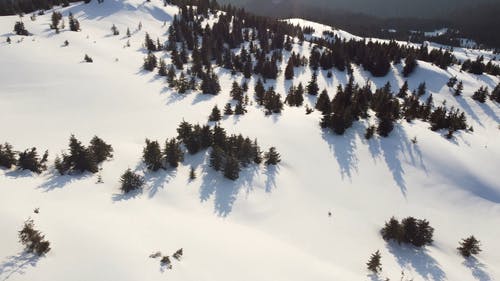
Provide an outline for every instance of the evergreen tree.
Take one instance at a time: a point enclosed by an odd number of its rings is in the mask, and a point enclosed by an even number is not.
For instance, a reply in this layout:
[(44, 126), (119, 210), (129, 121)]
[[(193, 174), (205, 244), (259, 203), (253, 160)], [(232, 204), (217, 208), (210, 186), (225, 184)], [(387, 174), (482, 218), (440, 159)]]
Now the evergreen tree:
[(268, 165), (277, 165), (280, 161), (281, 163), (280, 155), (276, 150), (276, 148), (275, 147), (271, 147), (268, 152), (264, 154), (265, 164)]
[(75, 18), (74, 17), (72, 13), (70, 11), (69, 16), (69, 26), (71, 31), (80, 31), (80, 25), (79, 21)]
[(242, 101), (243, 103), (243, 90), (240, 86), (235, 80), (232, 85), (232, 88), (230, 92), (230, 96), (233, 97), (231, 98), (241, 103)]
[(221, 119), (221, 113), (217, 106), (218, 105), (215, 105), (209, 117), (209, 121), (214, 122), (220, 121)]
[(409, 86), (408, 87), (408, 83), (406, 80), (405, 83), (403, 85), (400, 89), (399, 93), (397, 95), (398, 99), (399, 98), (405, 99), (407, 97)]
[(480, 247), (480, 242), (481, 241), (477, 240), (473, 235), (469, 237), (464, 239), (458, 244), (460, 245), (457, 249), (463, 257), (470, 257), (470, 256), (479, 254), (482, 251)]
[(500, 103), (500, 82), (494, 89), (491, 94), (490, 97), (490, 99), (497, 102), (498, 103)]
[(12, 145), (6, 142), (4, 145), (0, 144), (0, 167), (5, 167), (3, 168), (9, 169), (16, 164), (17, 161), (13, 149)]
[(144, 62), (143, 66), (145, 70), (151, 71), (155, 70), (154, 69), (157, 65), (157, 59), (155, 55), (153, 53), (149, 52), (145, 59), (144, 57)]
[(46, 240), (44, 235), (39, 231), (34, 228), (34, 223), (32, 219), (28, 219), (24, 224), (23, 229), (18, 232), (19, 241), (26, 247), (27, 252), (36, 254), (37, 256), (41, 256), (45, 254), (50, 251), (50, 242)]
[(234, 181), (235, 180), (239, 178), (240, 166), (238, 159), (231, 155), (229, 155), (226, 159), (224, 167), (224, 176), (229, 179)]
[(89, 149), (91, 153), (94, 157), (97, 163), (99, 164), (113, 157), (113, 150), (112, 146), (108, 144), (98, 137), (96, 136), (95, 136), (91, 139)]
[(156, 141), (151, 141), (148, 139), (146, 139), (146, 145), (143, 150), (143, 160), (149, 170), (156, 171), (163, 167), (162, 162), (162, 155), (159, 143)]
[(454, 87), (458, 81), (457, 77), (455, 76), (451, 77), (450, 76), (449, 82), (448, 80), (447, 85), (450, 89)]
[(326, 114), (330, 113), (331, 107), (330, 103), (331, 103), (327, 92), (326, 89), (322, 91), (318, 98), (316, 103), (315, 108), (320, 111), (324, 114)]
[(52, 14), (51, 19), (51, 24), (49, 28), (58, 30), (59, 26), (59, 22), (60, 22), (62, 18), (62, 14), (58, 12), (54, 11)]
[(486, 87), (481, 87), (472, 95), (472, 99), (473, 99), (481, 103), (485, 103), (488, 95), (489, 95), (488, 88)]
[(14, 31), (16, 34), (17, 35), (24, 36), (28, 36), (29, 34), (29, 33), (26, 29), (24, 23), (21, 21), (17, 21), (14, 26)]
[(174, 138), (170, 139), (172, 140), (167, 140), (165, 146), (164, 153), (166, 162), (173, 168), (174, 168), (178, 167), (179, 163), (183, 161), (184, 159), (184, 154), (181, 149), (180, 147), (180, 143)]
[(218, 171), (222, 170), (222, 168), (224, 164), (224, 151), (218, 146), (216, 145), (212, 147), (212, 150), (210, 154), (210, 165), (214, 170)]
[(285, 69), (285, 78), (286, 80), (290, 80), (294, 78), (294, 66), (292, 58), (292, 56), (288, 61), (287, 65)]
[(146, 31), (145, 36), (145, 40), (144, 45), (149, 52), (155, 52), (157, 50), (156, 47), (155, 43), (151, 38), (150, 36)]
[(228, 102), (225, 106), (224, 111), (224, 115), (231, 115), (233, 114), (233, 110), (232, 110), (230, 102), (229, 104)]
[(142, 188), (144, 181), (143, 177), (131, 171), (130, 167), (129, 169), (125, 170), (127, 171), (121, 176), (120, 180), (121, 186), (121, 191), (125, 194), (131, 191), (133, 191)]
[(82, 145), (80, 141), (76, 139), (75, 135), (71, 135), (70, 140), (69, 149), (70, 147), (70, 154), (66, 160), (63, 159), (64, 162), (69, 161), (71, 169), (78, 172), (82, 173), (87, 171), (92, 173), (96, 173), (98, 171), (97, 162), (94, 156), (89, 149)]
[(384, 227), (382, 228), (381, 233), (382, 236), (385, 241), (393, 240), (399, 243), (402, 241), (402, 228), (400, 223), (396, 218), (392, 217), (391, 218), (388, 222), (386, 222)]
[(158, 74), (161, 76), (167, 76), (167, 69), (165, 61), (163, 58), (161, 58), (159, 59), (159, 63)]
[(176, 88), (177, 92), (182, 94), (186, 93), (189, 88), (189, 82), (185, 76), (185, 75), (182, 71), (180, 75), (180, 76), (176, 83)]
[(46, 170), (46, 164), (48, 157), (48, 151), (45, 151), (45, 152), (41, 159), (40, 159), (37, 151), (35, 147), (32, 148), (19, 153), (17, 164), (18, 167), (23, 170), (29, 170), (31, 171), (39, 174)]
[(367, 269), (376, 274), (380, 271), (382, 270), (381, 261), (381, 255), (379, 250), (376, 251), (376, 252), (372, 254), (368, 262), (367, 263)]
[(403, 69), (403, 75), (404, 77), (408, 77), (414, 71), (418, 64), (415, 55), (411, 54), (410, 54), (406, 57), (405, 61), (405, 65)]
[(119, 35), (119, 31), (117, 27), (113, 24), (111, 28), (112, 34), (115, 36)]
[(315, 72), (313, 72), (312, 77), (309, 83), (306, 88), (309, 95), (317, 95), (319, 90), (319, 88), (317, 82), (317, 73)]
[(244, 115), (246, 113), (246, 109), (245, 108), (241, 102), (240, 102), (236, 105), (234, 113), (236, 115)]

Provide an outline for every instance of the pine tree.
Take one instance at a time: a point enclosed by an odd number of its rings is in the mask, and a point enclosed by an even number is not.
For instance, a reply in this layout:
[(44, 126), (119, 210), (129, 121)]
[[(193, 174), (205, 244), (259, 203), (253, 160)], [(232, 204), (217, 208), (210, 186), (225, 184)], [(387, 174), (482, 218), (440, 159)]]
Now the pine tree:
[(143, 177), (138, 174), (134, 173), (130, 168), (126, 170), (126, 172), (121, 176), (120, 180), (121, 186), (121, 191), (125, 194), (131, 191), (136, 190), (142, 188), (144, 181)]
[(275, 147), (271, 147), (268, 152), (264, 154), (265, 164), (268, 165), (277, 165), (280, 161), (281, 163), (280, 155), (276, 150), (276, 148)]
[(224, 115), (232, 115), (233, 113), (233, 111), (230, 103), (227, 103), (225, 106), (224, 111)]
[(166, 162), (173, 168), (174, 168), (178, 167), (179, 163), (183, 161), (184, 159), (184, 154), (180, 147), (180, 143), (174, 138), (170, 139), (172, 140), (167, 140), (165, 146), (164, 153)]
[(89, 63), (93, 63), (93, 59), (89, 56), (86, 54), (85, 53), (84, 60), (85, 62)]
[(218, 105), (215, 105), (209, 117), (209, 121), (213, 122), (217, 122), (221, 120), (221, 113), (217, 106)]
[(285, 78), (286, 80), (290, 80), (294, 78), (294, 66), (292, 58), (292, 56), (288, 61), (287, 65), (285, 69)]
[(160, 58), (159, 61), (158, 74), (161, 76), (167, 76), (167, 70), (165, 60), (162, 58)]
[(176, 88), (177, 92), (182, 94), (186, 93), (189, 88), (189, 82), (185, 76), (184, 72), (181, 72), (180, 76), (176, 83)]
[(447, 85), (450, 89), (454, 87), (458, 81), (457, 77), (455, 76), (451, 77), (450, 76), (449, 82), (448, 80)]
[(376, 252), (372, 254), (368, 262), (367, 263), (367, 269), (376, 274), (382, 270), (381, 261), (381, 255), (379, 250), (376, 251)]
[(411, 54), (410, 54), (406, 57), (405, 61), (405, 65), (403, 69), (403, 75), (404, 77), (408, 77), (414, 71), (418, 64), (415, 55)]
[(491, 94), (490, 97), (490, 99), (498, 103), (500, 103), (500, 82), (494, 89)]
[(151, 52), (149, 52), (145, 59), (144, 57), (144, 62), (143, 66), (145, 70), (151, 71), (155, 70), (154, 69), (157, 65), (157, 59), (155, 55)]
[(326, 114), (330, 113), (331, 109), (330, 100), (327, 92), (326, 89), (322, 91), (318, 98), (316, 103), (315, 108), (320, 111), (324, 114)]
[(3, 168), (9, 169), (16, 164), (17, 159), (16, 161), (15, 153), (13, 150), (13, 146), (6, 142), (4, 145), (0, 144), (0, 167), (5, 167)]
[(75, 18), (74, 17), (72, 13), (70, 11), (69, 16), (69, 22), (70, 30), (73, 31), (80, 31), (80, 26), (79, 21)]
[(131, 33), (129, 28), (127, 28), (126, 35), (129, 39), (131, 37)]
[(89, 149), (98, 164), (99, 164), (113, 157), (113, 150), (112, 146), (108, 144), (98, 137), (96, 136), (95, 136), (91, 139)]
[(312, 77), (309, 83), (306, 88), (309, 95), (316, 95), (318, 94), (319, 88), (317, 82), (317, 71), (313, 72)]
[(146, 145), (143, 150), (143, 160), (149, 170), (156, 171), (163, 167), (162, 162), (162, 155), (159, 143), (156, 141), (151, 141), (148, 139), (146, 139)]
[(386, 222), (384, 227), (382, 228), (381, 233), (382, 236), (385, 241), (393, 240), (399, 243), (402, 241), (402, 229), (401, 225), (397, 219), (393, 217), (391, 217), (391, 219), (387, 222)]
[(40, 158), (36, 149), (37, 148), (33, 148), (23, 151), (25, 152), (20, 152), (18, 157), (17, 166), (21, 169), (25, 170), (29, 170), (31, 171), (39, 174), (46, 170), (46, 163), (48, 159), (48, 151), (45, 151), (45, 152), (41, 159)]
[(117, 27), (113, 24), (111, 28), (112, 34), (115, 36), (119, 35), (119, 31)]
[(216, 145), (212, 147), (212, 150), (210, 154), (210, 165), (214, 170), (218, 171), (222, 170), (222, 169), (224, 162), (224, 151), (218, 146)]
[(488, 88), (486, 87), (481, 87), (472, 95), (472, 99), (473, 99), (481, 103), (485, 103), (488, 95), (489, 95)]
[(239, 102), (235, 107), (235, 109), (234, 114), (237, 115), (244, 115), (246, 113), (246, 109), (245, 108), (241, 102)]
[(234, 181), (235, 180), (239, 178), (240, 166), (239, 162), (234, 156), (230, 155), (226, 158), (226, 159), (224, 167), (224, 176), (229, 179)]
[(470, 257), (470, 256), (479, 254), (482, 251), (480, 247), (480, 242), (481, 241), (477, 240), (473, 235), (469, 237), (464, 239), (458, 244), (460, 245), (457, 249), (463, 257)]

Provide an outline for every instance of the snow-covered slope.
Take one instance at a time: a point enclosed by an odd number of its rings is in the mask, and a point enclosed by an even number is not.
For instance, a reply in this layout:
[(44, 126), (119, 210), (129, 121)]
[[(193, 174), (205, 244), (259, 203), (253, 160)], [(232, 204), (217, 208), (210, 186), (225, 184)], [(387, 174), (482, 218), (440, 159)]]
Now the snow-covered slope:
[[(107, 0), (103, 3), (78, 4), (62, 9), (64, 16), (71, 10), (80, 21), (82, 32), (61, 31), (60, 35), (49, 29), (50, 13), (31, 21), (25, 16), (24, 23), (33, 36), (21, 38), (10, 32), (18, 16), (0, 17), (0, 98), (1, 142), (8, 141), (19, 151), (32, 146), (51, 152), (51, 162), (67, 145), (70, 133), (87, 143), (95, 134), (114, 146), (114, 160), (104, 163), (102, 173), (103, 184), (96, 184), (97, 175), (59, 176), (51, 170), (39, 175), (11, 170), (0, 170), (0, 280), (371, 280), (364, 265), (371, 253), (381, 250), (383, 267), (380, 279), (400, 280), (402, 270), (408, 280), (500, 280), (500, 185), (497, 172), (500, 161), (500, 105), (489, 101), (482, 105), (469, 98), (482, 85), (492, 88), (499, 82), (498, 77), (461, 73), (457, 65), (445, 71), (422, 61), (408, 81), (412, 90), (425, 81), (437, 104), (444, 101), (464, 111), (475, 133), (457, 133), (455, 139), (447, 140), (439, 133), (429, 131), (427, 122), (399, 123), (389, 138), (363, 139), (367, 121), (357, 122), (343, 137), (323, 132), (318, 124), (320, 113), (305, 114), (305, 109), (286, 107), (282, 114), (267, 116), (254, 104), (245, 116), (225, 118), (220, 124), (231, 133), (238, 133), (258, 139), (263, 149), (276, 145), (283, 162), (275, 168), (259, 167), (244, 169), (235, 183), (226, 179), (207, 166), (207, 154), (188, 155), (179, 169), (146, 174), (146, 189), (135, 196), (119, 195), (119, 176), (129, 167), (142, 173), (141, 156), (145, 138), (163, 140), (175, 136), (177, 125), (184, 119), (192, 123), (205, 123), (212, 107), (217, 103), (221, 108), (228, 100), (232, 80), (243, 80), (222, 69), (216, 69), (223, 89), (218, 96), (173, 93), (155, 73), (144, 72), (141, 65), (145, 52), (142, 46), (145, 32), (163, 39), (177, 8), (135, 0)], [(383, 241), (378, 231), (391, 216), (426, 218), (435, 229), (434, 244), (422, 250), (396, 246)], [(37, 260), (26, 255), (17, 240), (17, 232), (30, 215), (51, 243), (52, 249), (47, 256)], [(395, 66), (385, 78), (374, 78), (362, 69), (354, 68), (355, 81), (363, 85), (368, 78), (376, 88), (389, 81), (395, 90), (403, 84), (400, 66)], [(466, 261), (455, 252), (459, 240), (473, 234), (482, 241), (483, 251), (476, 260)], [(179, 248), (184, 248), (184, 258), (165, 271), (149, 254), (159, 250), (169, 255)], [(319, 82), (333, 97), (337, 84), (347, 82), (348, 73), (334, 71), (332, 80), (320, 71)], [(444, 84), (454, 75), (465, 82), (464, 96), (455, 98)], [(267, 81), (284, 95), (292, 83), (280, 75), (277, 81)], [(295, 84), (308, 82), (312, 74), (308, 67), (296, 71)], [(311, 45), (294, 45), (294, 50), (308, 57)], [(199, 178), (189, 182), (189, 168), (195, 167)], [(119, 36), (111, 36), (112, 23), (122, 32)], [(85, 54), (91, 55), (95, 63), (81, 63)], [(133, 32), (130, 39), (124, 36), (127, 26)], [(316, 98), (306, 98), (306, 102), (313, 108)], [(12, 44), (4, 43), (7, 36), (11, 36)], [(40, 214), (32, 213), (35, 207), (40, 207)], [(249, 84), (252, 92), (255, 77)]]

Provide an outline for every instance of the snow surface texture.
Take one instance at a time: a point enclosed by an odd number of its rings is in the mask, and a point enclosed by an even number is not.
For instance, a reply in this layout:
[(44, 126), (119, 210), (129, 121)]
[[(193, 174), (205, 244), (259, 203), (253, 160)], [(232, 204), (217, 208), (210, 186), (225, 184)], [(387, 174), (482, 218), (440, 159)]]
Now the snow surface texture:
[[(482, 105), (469, 98), (483, 84), (491, 89), (500, 81), (497, 77), (462, 74), (456, 66), (445, 71), (423, 61), (409, 79), (410, 90), (425, 81), (437, 104), (444, 102), (465, 111), (475, 133), (459, 132), (453, 140), (444, 139), (442, 132), (432, 132), (424, 122), (400, 122), (388, 138), (363, 139), (365, 128), (376, 120), (358, 122), (341, 137), (319, 128), (320, 113), (305, 115), (305, 109), (286, 107), (281, 115), (266, 116), (254, 103), (245, 116), (224, 118), (222, 124), (229, 132), (257, 138), (264, 150), (275, 145), (284, 160), (276, 168), (254, 167), (244, 169), (237, 181), (228, 181), (208, 167), (206, 153), (188, 156), (178, 169), (147, 174), (145, 191), (132, 197), (119, 194), (119, 177), (128, 167), (144, 173), (140, 160), (145, 138), (164, 140), (176, 135), (176, 128), (182, 119), (194, 123), (205, 123), (212, 107), (217, 103), (221, 109), (228, 100), (232, 81), (243, 79), (217, 68), (223, 90), (218, 96), (173, 93), (156, 74), (143, 71), (141, 65), (145, 52), (142, 46), (145, 32), (163, 38), (178, 8), (134, 0), (115, 1), (107, 0), (102, 4), (76, 4), (62, 10), (67, 24), (67, 14), (71, 10), (80, 21), (82, 32), (61, 31), (60, 35), (49, 29), (50, 12), (33, 22), (26, 16), (23, 21), (33, 36), (21, 38), (9, 32), (1, 34), (0, 53), (0, 97), (1, 141), (9, 141), (18, 151), (34, 146), (51, 152), (50, 161), (65, 148), (72, 133), (86, 144), (95, 134), (115, 147), (114, 159), (103, 164), (102, 184), (96, 184), (97, 175), (59, 176), (51, 170), (39, 175), (11, 170), (0, 170), (0, 280), (317, 280), (400, 280), (402, 270), (407, 280), (500, 280), (500, 184), (497, 173), (500, 160), (500, 106), (489, 101)], [(399, 218), (410, 216), (428, 219), (435, 230), (433, 245), (420, 250), (385, 243), (379, 233), (380, 227), (393, 215)], [(16, 234), (30, 215), (51, 244), (52, 249), (44, 258), (36, 259), (24, 253)], [(399, 64), (385, 78), (374, 78), (361, 69), (354, 67), (355, 80), (362, 85), (369, 78), (377, 88), (389, 81), (396, 91), (404, 82)], [(459, 240), (473, 234), (481, 240), (484, 251), (475, 259), (466, 261), (455, 251)], [(179, 248), (185, 248), (181, 262), (174, 261), (172, 270), (161, 269), (159, 261), (147, 257), (158, 250), (170, 255)], [(332, 97), (338, 84), (347, 82), (347, 73), (335, 71), (331, 80), (323, 70), (319, 76), (320, 89), (326, 88)], [(383, 270), (379, 277), (368, 275), (365, 263), (378, 248), (382, 254)], [(454, 74), (465, 84), (463, 97), (453, 97), (444, 83)], [(277, 81), (267, 81), (283, 96), (292, 84), (281, 75)], [(311, 72), (308, 67), (296, 69), (295, 85), (310, 80)], [(11, 31), (18, 16), (0, 17), (0, 31)], [(455, 49), (454, 54), (461, 59), (483, 51)], [(312, 47), (307, 43), (293, 48), (307, 57)], [(127, 26), (133, 32), (129, 48), (125, 48)], [(197, 179), (189, 182), (190, 166), (196, 167)], [(112, 23), (120, 29), (120, 36), (111, 36)], [(82, 62), (85, 53), (95, 59), (92, 64)], [(306, 98), (306, 102), (313, 108), (316, 98)], [(7, 36), (11, 37), (13, 44), (4, 43)], [(249, 83), (252, 94), (255, 77)], [(282, 70), (289, 57), (286, 52)], [(348, 38), (351, 34), (335, 31)], [(136, 30), (140, 21), (143, 30)], [(410, 141), (417, 136), (417, 145)], [(40, 214), (32, 213), (39, 206)]]

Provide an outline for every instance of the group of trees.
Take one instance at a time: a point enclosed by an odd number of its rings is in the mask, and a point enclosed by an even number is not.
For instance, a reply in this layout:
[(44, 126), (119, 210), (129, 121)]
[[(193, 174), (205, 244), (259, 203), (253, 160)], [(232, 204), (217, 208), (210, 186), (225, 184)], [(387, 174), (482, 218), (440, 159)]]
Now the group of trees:
[(14, 151), (12, 145), (5, 143), (4, 145), (0, 144), (0, 166), (5, 168), (10, 169), (15, 166), (22, 170), (29, 170), (35, 173), (41, 174), (47, 168), (46, 164), (48, 159), (48, 151), (45, 151), (41, 158), (36, 148), (26, 149), (25, 151), (19, 152)]
[(264, 85), (259, 78), (254, 88), (254, 95), (258, 105), (263, 106), (265, 110), (265, 115), (270, 115), (274, 113), (279, 113), (283, 110), (284, 104), (282, 98), (280, 94), (275, 92), (274, 87), (270, 87), (266, 90)]
[[(10, 0), (8, 1), (0, 1), (0, 16), (6, 15), (21, 14), (25, 14), (30, 13), (39, 9), (41, 14), (45, 13), (42, 11), (50, 10), (53, 6), (60, 5), (64, 7), (68, 6), (70, 2), (78, 2), (82, 0), (16, 0), (12, 1)], [(91, 2), (88, 0), (84, 1), (87, 2)]]
[(56, 170), (62, 175), (69, 173), (82, 173), (86, 172), (95, 173), (99, 172), (98, 165), (107, 160), (113, 157), (113, 147), (95, 135), (90, 142), (90, 146), (86, 147), (72, 134), (69, 141), (69, 154), (63, 152), (61, 156), (57, 156), (54, 163)]
[(477, 60), (472, 61), (469, 59), (463, 62), (461, 70), (466, 71), (473, 74), (480, 75), (484, 73), (485, 73), (496, 76), (500, 75), (500, 66), (496, 64), (494, 64), (491, 60), (487, 63), (485, 65), (484, 60), (484, 56), (479, 56), (475, 59)]
[(423, 220), (414, 218), (410, 216), (411, 217), (404, 218), (400, 223), (396, 218), (392, 217), (385, 225), (381, 230), (381, 234), (384, 240), (388, 241), (392, 240), (398, 243), (404, 243), (411, 244), (417, 247), (421, 247), (429, 245), (433, 242), (433, 238), (432, 240), (434, 229), (430, 225), (428, 221), (424, 219)]
[[(408, 85), (406, 81), (397, 94), (392, 92), (391, 86), (388, 82), (382, 87), (373, 92), (369, 83), (362, 87), (354, 83), (354, 78), (351, 76), (345, 87), (339, 85), (336, 95), (331, 101), (326, 91), (323, 91), (316, 101), (316, 109), (322, 112), (323, 116), (320, 123), (321, 127), (330, 129), (335, 133), (341, 135), (352, 126), (353, 122), (368, 117), (368, 108), (375, 112), (379, 122), (376, 128), (377, 133), (386, 138), (394, 128), (394, 122), (402, 118), (409, 122), (416, 119), (430, 122), (432, 130), (448, 129), (450, 138), (455, 131), (467, 129), (466, 117), (464, 113), (453, 107), (449, 109), (444, 106), (435, 107), (433, 103), (433, 98), (430, 94), (425, 102), (420, 102), (419, 97), (426, 94), (425, 83), (420, 84), (418, 89), (409, 94)], [(367, 128), (366, 137), (370, 138), (375, 131), (374, 127)]]
[[(389, 236), (388, 239), (384, 238), (386, 240), (395, 240), (399, 242), (395, 237), (404, 237), (407, 232), (416, 233), (423, 230), (419, 230), (419, 223), (425, 226), (421, 226), (427, 234), (417, 234), (412, 236), (430, 236), (430, 239), (425, 237), (421, 239), (429, 239), (429, 245), (432, 241), (432, 230), (425, 221), (416, 220), (410, 217), (402, 221), (403, 225), (397, 225), (400, 223), (393, 218), (387, 223), (382, 232)], [(473, 235), (461, 240), (457, 249), (462, 256), (466, 258), (479, 254), (482, 251), (480, 247), (480, 241), (476, 239)], [(374, 274), (377, 274), (382, 271), (381, 254), (379, 250), (371, 255), (366, 265), (368, 270)], [(404, 242), (406, 243), (410, 243), (418, 247), (421, 247), (411, 242)], [(414, 239), (416, 238), (409, 237), (406, 239)], [(399, 238), (403, 240), (406, 238)]]
[[(155, 171), (161, 169), (165, 169), (167, 165), (173, 168), (177, 167), (179, 163), (183, 161), (185, 148), (189, 154), (195, 154), (202, 150), (212, 148), (210, 155), (210, 166), (217, 171), (224, 171), (224, 176), (232, 180), (236, 180), (242, 167), (245, 167), (252, 163), (260, 164), (264, 160), (267, 165), (277, 165), (280, 161), (280, 157), (275, 148), (272, 148), (263, 156), (256, 140), (252, 141), (247, 137), (246, 139), (241, 135), (227, 135), (226, 130), (217, 125), (213, 129), (207, 125), (202, 126), (198, 125), (193, 125), (183, 120), (180, 124), (177, 130), (178, 134), (177, 137), (166, 141), (163, 151), (157, 141), (146, 140), (146, 145), (143, 151), (143, 160), (148, 170)], [(133, 172), (127, 171), (127, 179), (133, 180)]]

